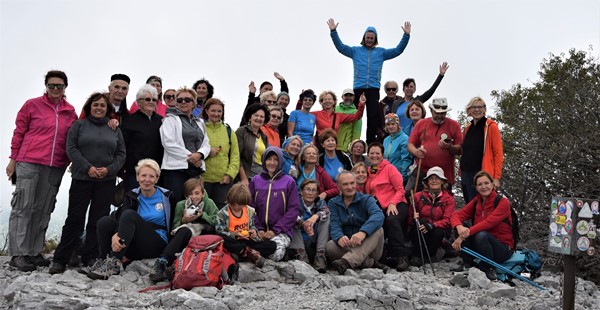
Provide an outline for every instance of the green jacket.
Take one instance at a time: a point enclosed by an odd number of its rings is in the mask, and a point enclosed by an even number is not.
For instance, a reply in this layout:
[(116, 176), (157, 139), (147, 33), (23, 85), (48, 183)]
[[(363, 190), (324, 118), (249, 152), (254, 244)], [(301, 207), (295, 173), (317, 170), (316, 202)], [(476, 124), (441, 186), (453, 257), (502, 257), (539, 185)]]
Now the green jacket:
[[(348, 150), (348, 146), (352, 141), (356, 139), (360, 139), (361, 134), (362, 120), (357, 121), (348, 123), (340, 123), (337, 134), (337, 149), (347, 153)], [(341, 103), (336, 106), (335, 111), (339, 113), (350, 114), (354, 114), (357, 112), (357, 108), (353, 104), (348, 106), (344, 105)]]
[[(204, 202), (203, 213), (200, 219), (213, 226), (215, 226), (216, 222), (216, 217), (219, 210), (213, 200), (209, 198), (206, 192), (202, 201)], [(181, 220), (183, 216), (185, 208), (185, 199), (177, 203), (175, 211), (175, 215), (173, 221), (172, 229), (175, 229), (182, 225)]]
[(206, 183), (217, 183), (221, 181), (224, 175), (229, 175), (233, 181), (239, 172), (240, 158), (238, 143), (236, 134), (231, 128), (229, 136), (228, 134), (227, 126), (221, 122), (214, 124), (210, 122), (206, 122), (206, 132), (209, 138), (209, 143), (211, 148), (220, 147), (221, 151), (215, 156), (205, 160), (206, 170), (202, 177)]

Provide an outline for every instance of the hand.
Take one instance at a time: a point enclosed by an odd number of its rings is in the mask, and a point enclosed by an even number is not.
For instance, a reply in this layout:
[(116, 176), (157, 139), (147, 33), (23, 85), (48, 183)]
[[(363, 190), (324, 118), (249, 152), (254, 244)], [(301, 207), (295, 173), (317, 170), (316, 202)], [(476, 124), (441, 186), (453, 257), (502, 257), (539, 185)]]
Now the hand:
[(447, 62), (444, 62), (440, 65), (439, 70), (439, 74), (441, 75), (445, 75), (446, 72), (449, 67)]
[(269, 240), (275, 237), (276, 234), (271, 230), (264, 232), (264, 238), (269, 239)]
[(500, 187), (500, 183), (499, 179), (493, 179), (493, 182), (494, 186), (496, 189)]
[(111, 119), (109, 120), (107, 125), (114, 131), (116, 131), (116, 130), (119, 125), (119, 121), (115, 119)]
[(443, 140), (439, 140), (438, 145), (441, 149), (448, 150), (452, 147), (452, 139), (451, 142), (447, 142)]
[(324, 192), (320, 193), (318, 196), (321, 200), (325, 200), (327, 198), (327, 194)]
[(420, 225), (419, 224), (419, 229), (423, 234), (428, 233), (428, 232), (433, 230), (434, 229), (434, 225), (428, 222)]
[(393, 215), (398, 215), (398, 213), (397, 206), (394, 204), (389, 204), (387, 208), (387, 214), (388, 216)]
[(12, 176), (15, 172), (16, 168), (16, 160), (12, 159), (10, 159), (8, 164), (6, 168), (6, 173), (9, 181), (11, 181)]
[(459, 237), (452, 243), (452, 247), (455, 251), (460, 252), (461, 248), (461, 245), (464, 240), (463, 238)]
[(409, 34), (410, 36), (411, 30), (411, 23), (407, 21), (407, 22), (404, 23), (404, 27), (403, 25), (402, 28), (405, 34)]
[(181, 223), (184, 224), (190, 223), (196, 220), (199, 216), (195, 215), (189, 215), (191, 216), (184, 215), (183, 217), (182, 215)]
[(259, 238), (264, 240), (265, 239), (264, 234), (265, 236), (265, 232), (261, 230), (262, 231), (258, 231), (257, 234)]
[(360, 231), (351, 236), (350, 242), (351, 246), (359, 246), (361, 245), (363, 240), (366, 238), (366, 234), (364, 232)]
[(111, 247), (114, 252), (119, 252), (125, 248), (127, 246), (125, 245), (120, 243), (120, 239), (121, 239), (117, 232), (112, 236), (111, 241)]
[(313, 226), (314, 228), (315, 221), (311, 219), (309, 219), (302, 224), (302, 226), (304, 230), (308, 235), (310, 237), (312, 237), (314, 235), (314, 231)]
[(274, 76), (280, 81), (286, 80), (284, 78), (284, 77), (277, 72), (274, 72)]
[(98, 171), (96, 167), (93, 166), (88, 169), (88, 176), (92, 178), (99, 178), (99, 176)]
[(418, 212), (414, 212), (413, 219), (414, 217), (415, 222), (418, 222), (419, 220), (419, 214)]
[(249, 88), (249, 92), (253, 94), (256, 93), (256, 87), (253, 81), (251, 81), (248, 87)]
[(217, 156), (220, 151), (221, 151), (221, 147), (212, 147), (209, 154), (209, 157), (213, 157)]
[(359, 98), (359, 105), (360, 103), (365, 104), (367, 100), (365, 95), (364, 92), (363, 92)]
[(220, 180), (220, 184), (230, 184), (232, 179), (231, 176), (227, 175), (224, 175), (221, 181)]
[(186, 160), (192, 164), (197, 167), (200, 167), (202, 163), (202, 161), (200, 153), (196, 152), (195, 152), (187, 155), (188, 159)]
[(420, 159), (424, 158), (427, 152), (425, 148), (422, 146), (420, 146), (413, 155), (418, 158)]
[(469, 237), (470, 235), (470, 229), (462, 225), (458, 225), (456, 228), (458, 233), (461, 238), (465, 239)]
[(330, 31), (332, 31), (336, 30), (337, 27), (339, 23), (335, 23), (335, 22), (333, 18), (330, 18), (327, 22), (327, 23), (329, 27)]
[(342, 248), (346, 248), (351, 246), (351, 244), (350, 239), (346, 236), (344, 236), (339, 239), (338, 238), (337, 244)]
[(98, 178), (102, 178), (106, 177), (108, 173), (108, 169), (105, 167), (100, 167), (102, 168), (97, 168), (97, 170)]
[(251, 229), (249, 230), (248, 231), (249, 235), (248, 236), (249, 238), (254, 239), (258, 236), (257, 231), (255, 229)]

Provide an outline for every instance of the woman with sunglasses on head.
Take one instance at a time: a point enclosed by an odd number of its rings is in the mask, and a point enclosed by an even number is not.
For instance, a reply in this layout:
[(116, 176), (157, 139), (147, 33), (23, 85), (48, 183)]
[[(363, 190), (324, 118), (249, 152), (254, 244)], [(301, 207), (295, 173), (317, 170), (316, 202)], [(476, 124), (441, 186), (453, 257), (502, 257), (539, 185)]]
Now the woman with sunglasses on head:
[(474, 97), (469, 102), (466, 107), (467, 116), (473, 118), (463, 130), (462, 155), (460, 160), (461, 182), (463, 190), (463, 196), (466, 203), (473, 199), (477, 193), (473, 180), (474, 175), (481, 170), (488, 172), (492, 177), (495, 188), (500, 188), (500, 179), (502, 174), (503, 156), (503, 147), (500, 132), (497, 123), (491, 119), (486, 118), (486, 105), (484, 100), (480, 97)]
[(291, 112), (288, 121), (288, 126), (287, 130), (288, 136), (299, 135), (302, 139), (304, 144), (313, 143), (313, 137), (316, 124), (316, 117), (309, 112), (316, 100), (316, 96), (312, 90), (309, 89), (304, 91), (300, 94), (299, 103), (302, 108)]
[(278, 131), (279, 124), (280, 124), (283, 118), (283, 111), (281, 107), (277, 105), (269, 105), (268, 107), (270, 114), (270, 118), (269, 122), (262, 126), (261, 130), (267, 137), (269, 145), (272, 146), (280, 147), (280, 135)]
[(130, 115), (127, 122), (125, 122), (121, 125), (121, 129), (127, 150), (127, 154), (124, 169), (125, 170), (124, 187), (126, 192), (138, 186), (135, 169), (138, 162), (142, 159), (149, 158), (154, 160), (160, 165), (162, 162), (164, 150), (162, 144), (160, 133), (163, 117), (156, 112), (156, 105), (158, 101), (158, 93), (155, 87), (145, 83), (136, 94), (136, 99), (139, 109)]
[(176, 93), (177, 109), (169, 108), (160, 128), (161, 141), (164, 148), (162, 167), (163, 181), (164, 186), (172, 191), (176, 201), (183, 201), (183, 184), (190, 178), (197, 177), (206, 170), (204, 161), (209, 155), (211, 150), (204, 121), (192, 114), (197, 96), (195, 91), (186, 87), (182, 87)]
[(10, 160), (6, 168), (6, 176), (16, 185), (11, 202), (8, 235), (8, 252), (12, 257), (10, 265), (22, 271), (33, 271), (38, 266), (47, 266), (51, 263), (41, 255), (43, 249), (50, 216), (55, 206), (57, 193), (69, 160), (66, 150), (67, 135), (71, 126), (78, 118), (73, 106), (66, 101), (64, 92), (69, 83), (66, 74), (61, 71), (48, 71), (44, 79), (45, 93), (40, 97), (29, 99), (18, 112), (16, 118), (16, 127), (12, 135)]
[[(157, 92), (157, 100), (154, 111), (162, 117), (166, 116), (166, 111), (169, 106), (162, 102), (163, 95), (162, 90), (162, 80), (159, 76), (152, 75), (147, 79), (146, 84), (151, 86), (155, 88)], [(129, 111), (129, 114), (133, 114), (140, 108), (136, 99), (133, 103)]]

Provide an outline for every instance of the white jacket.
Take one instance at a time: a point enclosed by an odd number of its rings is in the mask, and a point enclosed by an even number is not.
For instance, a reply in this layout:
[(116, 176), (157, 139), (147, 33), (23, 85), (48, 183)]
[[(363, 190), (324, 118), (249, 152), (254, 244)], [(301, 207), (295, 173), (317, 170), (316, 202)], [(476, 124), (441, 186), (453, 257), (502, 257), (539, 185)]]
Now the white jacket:
[[(188, 155), (192, 153), (185, 148), (185, 146), (182, 135), (182, 124), (179, 115), (171, 114), (167, 114), (160, 128), (161, 141), (164, 149), (164, 154), (161, 169), (174, 170), (188, 168)], [(203, 120), (195, 117), (194, 118), (200, 129), (204, 134), (204, 138), (201, 147), (196, 151), (204, 155), (204, 159), (208, 158), (211, 149), (209, 143), (209, 139), (206, 133), (206, 128)], [(205, 170), (206, 168), (204, 161), (202, 161), (201, 169)]]

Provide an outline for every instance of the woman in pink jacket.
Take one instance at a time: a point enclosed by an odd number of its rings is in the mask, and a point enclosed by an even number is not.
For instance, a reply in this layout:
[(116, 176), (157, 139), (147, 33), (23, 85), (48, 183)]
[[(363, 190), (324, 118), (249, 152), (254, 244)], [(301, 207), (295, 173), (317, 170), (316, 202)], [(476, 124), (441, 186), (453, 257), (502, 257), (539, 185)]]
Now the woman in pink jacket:
[(406, 201), (402, 176), (395, 166), (383, 158), (384, 148), (379, 142), (374, 142), (369, 145), (367, 154), (371, 165), (368, 171), (368, 176), (366, 184), (366, 192), (374, 196), (383, 210), (385, 216), (384, 227), (385, 238), (387, 238), (387, 265), (394, 267), (399, 271), (405, 271), (409, 266), (409, 261), (410, 249), (405, 246), (405, 239), (408, 215), (408, 205)]
[(55, 207), (56, 197), (64, 173), (69, 161), (66, 151), (66, 140), (69, 129), (77, 117), (74, 107), (65, 100), (65, 90), (68, 85), (67, 75), (61, 71), (49, 71), (45, 77), (46, 91), (43, 96), (28, 100), (18, 112), (16, 120), (16, 128), (13, 133), (10, 160), (5, 172), (16, 186), (11, 202), (12, 208), (9, 221), (8, 251), (12, 257), (10, 265), (22, 271), (33, 271), (38, 266), (47, 266), (51, 263), (40, 254), (44, 245), (46, 232), (51, 214)]

